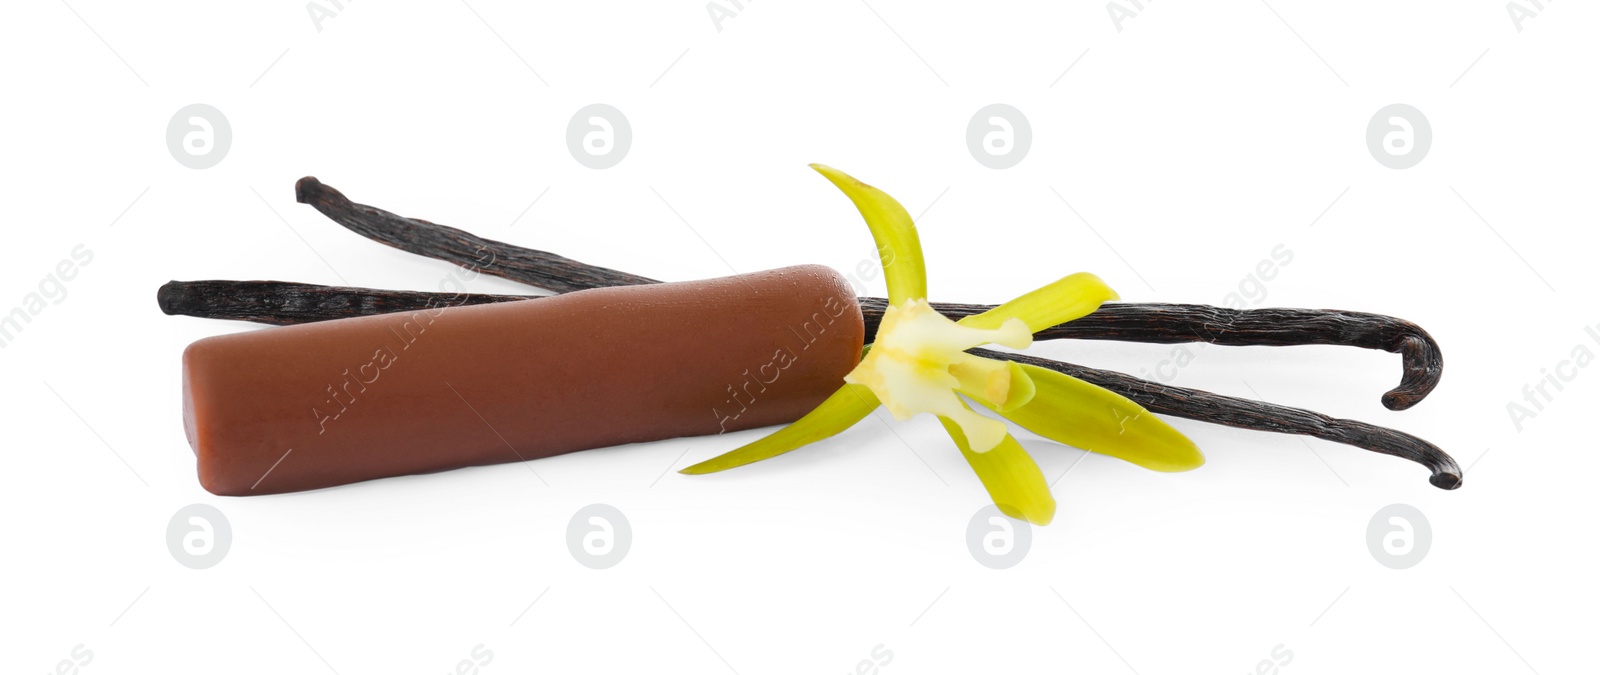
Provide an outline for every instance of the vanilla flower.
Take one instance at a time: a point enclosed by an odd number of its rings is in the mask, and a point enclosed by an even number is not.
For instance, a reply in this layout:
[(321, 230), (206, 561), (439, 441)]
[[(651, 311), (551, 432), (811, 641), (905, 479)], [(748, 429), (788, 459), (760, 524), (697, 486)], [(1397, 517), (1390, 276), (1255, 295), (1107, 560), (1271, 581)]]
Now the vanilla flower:
[(983, 313), (953, 321), (936, 312), (927, 301), (925, 268), (917, 231), (906, 209), (885, 193), (828, 166), (811, 165), (849, 196), (866, 221), (882, 254), (889, 303), (874, 342), (838, 391), (801, 419), (764, 438), (683, 470), (690, 474), (716, 472), (773, 457), (839, 433), (865, 418), (881, 403), (901, 422), (921, 413), (935, 414), (1003, 513), (1036, 524), (1048, 524), (1057, 506), (1036, 463), (1010, 434), (1005, 423), (974, 412), (962, 397), (976, 402), (1024, 428), (1061, 443), (1120, 458), (1158, 471), (1180, 471), (1199, 467), (1204, 458), (1190, 440), (1134, 402), (1116, 393), (1049, 369), (974, 356), (965, 350), (993, 343), (1020, 350), (1029, 346), (1034, 333), (1091, 313), (1117, 295), (1096, 276), (1084, 272), (1067, 276)]

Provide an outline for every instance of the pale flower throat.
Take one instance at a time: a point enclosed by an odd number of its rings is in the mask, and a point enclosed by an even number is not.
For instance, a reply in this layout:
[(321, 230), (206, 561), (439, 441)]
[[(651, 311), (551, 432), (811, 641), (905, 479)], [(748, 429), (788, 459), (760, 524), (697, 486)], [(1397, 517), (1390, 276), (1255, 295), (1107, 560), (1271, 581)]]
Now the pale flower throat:
[(875, 342), (857, 367), (844, 378), (846, 382), (863, 385), (871, 389), (897, 420), (904, 421), (919, 413), (930, 412), (958, 424), (974, 452), (986, 452), (1000, 443), (1008, 433), (1005, 423), (974, 413), (956, 394), (961, 393), (1008, 411), (1032, 398), (1033, 386), (1007, 363), (966, 354), (964, 350), (992, 343), (1020, 350), (1029, 346), (1033, 337), (1024, 320), (1011, 318), (995, 329), (980, 329), (958, 324), (935, 311), (925, 299), (913, 299), (886, 309)]

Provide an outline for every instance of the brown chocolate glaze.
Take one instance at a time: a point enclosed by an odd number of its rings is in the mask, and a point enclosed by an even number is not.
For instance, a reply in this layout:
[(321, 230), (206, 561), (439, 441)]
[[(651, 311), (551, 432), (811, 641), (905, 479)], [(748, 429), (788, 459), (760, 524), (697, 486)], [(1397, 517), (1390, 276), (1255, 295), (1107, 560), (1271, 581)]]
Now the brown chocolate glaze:
[(385, 477), (539, 458), (591, 448), (768, 426), (797, 420), (833, 392), (858, 361), (864, 335), (860, 308), (846, 280), (826, 266), (807, 265), (709, 280), (594, 289), (530, 301), (450, 307), (330, 321), (213, 337), (192, 343), (183, 355), (185, 425), (204, 488), (217, 495), (268, 494), (320, 488)]

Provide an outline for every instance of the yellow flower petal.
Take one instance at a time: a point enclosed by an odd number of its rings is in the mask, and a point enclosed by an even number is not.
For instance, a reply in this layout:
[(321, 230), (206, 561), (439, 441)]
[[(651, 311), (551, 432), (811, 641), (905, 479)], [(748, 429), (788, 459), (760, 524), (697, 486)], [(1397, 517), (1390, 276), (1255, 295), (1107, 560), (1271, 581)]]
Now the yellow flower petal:
[(880, 402), (869, 388), (860, 385), (846, 384), (802, 418), (765, 437), (729, 452), (680, 470), (684, 474), (707, 474), (733, 468), (773, 457), (838, 434), (866, 417)]
[(898, 305), (907, 300), (927, 297), (924, 260), (917, 231), (909, 214), (899, 203), (887, 194), (836, 169), (820, 164), (810, 164), (811, 168), (819, 172), (848, 196), (861, 213), (873, 236), (880, 255), (888, 291), (888, 300), (891, 305)]
[[(1034, 386), (1034, 377), (1028, 377), (1021, 364), (1014, 361), (996, 361), (991, 358), (972, 357), (987, 363), (982, 368), (992, 368), (988, 363), (996, 363), (1003, 366), (1003, 377), (996, 373), (985, 373), (987, 378), (969, 382), (962, 378), (962, 374), (965, 369), (962, 365), (950, 365), (950, 374), (955, 374), (962, 384), (956, 391), (965, 393), (966, 397), (976, 398), (989, 408), (1000, 413), (1008, 413), (1025, 405), (1033, 400), (1038, 391)], [(1003, 392), (1001, 397), (995, 397), (996, 392)], [(998, 380), (1004, 384), (997, 384)]]
[(1000, 361), (964, 354), (948, 368), (959, 384), (957, 390), (970, 397), (983, 400), (987, 404), (1002, 412), (1010, 411), (1027, 403), (1034, 397), (1036, 390), (1031, 380), (1019, 364), (1009, 361)]
[(1107, 301), (1117, 300), (1119, 296), (1094, 274), (1080, 272), (1067, 276), (1000, 305), (984, 313), (963, 318), (958, 323), (962, 325), (988, 329), (999, 328), (1009, 319), (1017, 318), (1025, 322), (1031, 332), (1038, 332), (1092, 313)]
[(948, 368), (948, 372), (957, 379), (959, 391), (969, 396), (982, 399), (994, 405), (1001, 405), (1009, 394), (1011, 369), (1003, 362), (962, 353), (958, 355)]
[(1015, 409), (1001, 413), (1004, 417), (1037, 434), (1067, 445), (1115, 457), (1152, 470), (1170, 472), (1190, 470), (1203, 465), (1204, 457), (1192, 441), (1135, 402), (1103, 388), (1055, 371), (1026, 364), (1018, 364), (1034, 383), (1036, 393), (1030, 402)]
[(942, 424), (946, 425), (947, 431), (952, 424), (962, 433), (962, 440), (958, 443), (962, 448), (964, 453), (984, 454), (998, 450), (1010, 437), (1008, 429), (1004, 422), (984, 416), (973, 411), (952, 392), (950, 396), (952, 404), (949, 408), (935, 412)]
[(941, 416), (940, 421), (983, 484), (996, 505), (1005, 515), (1037, 525), (1048, 525), (1055, 515), (1056, 503), (1037, 464), (1011, 435), (1006, 434), (1000, 443), (988, 452), (975, 452), (970, 448), (960, 425)]

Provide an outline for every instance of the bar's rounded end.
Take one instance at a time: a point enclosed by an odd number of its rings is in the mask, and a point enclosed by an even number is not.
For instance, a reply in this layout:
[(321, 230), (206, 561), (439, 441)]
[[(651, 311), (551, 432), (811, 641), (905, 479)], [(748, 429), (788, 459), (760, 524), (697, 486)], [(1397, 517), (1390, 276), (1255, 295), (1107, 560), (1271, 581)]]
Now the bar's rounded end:
[(1454, 473), (1435, 473), (1429, 479), (1430, 483), (1439, 488), (1447, 490), (1454, 490), (1461, 486), (1463, 479), (1461, 475)]

